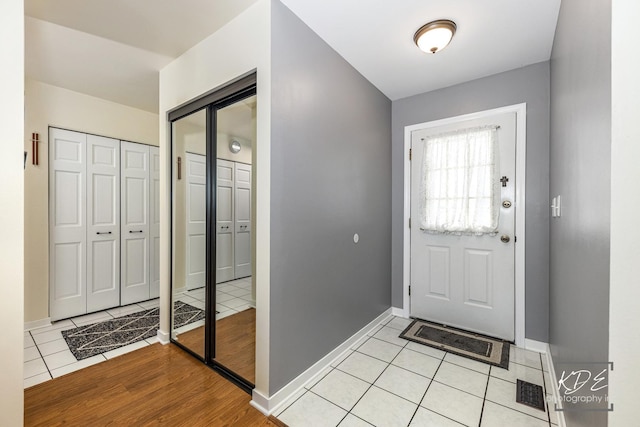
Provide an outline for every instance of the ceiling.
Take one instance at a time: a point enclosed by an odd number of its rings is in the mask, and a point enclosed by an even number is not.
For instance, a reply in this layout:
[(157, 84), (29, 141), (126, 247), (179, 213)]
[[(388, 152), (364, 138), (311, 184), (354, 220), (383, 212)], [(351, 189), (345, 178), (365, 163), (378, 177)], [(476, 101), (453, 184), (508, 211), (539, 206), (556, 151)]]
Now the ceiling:
[(258, 0), (77, 0), (25, 0), (25, 67), (27, 76), (40, 81), (156, 113), (158, 109), (159, 70), (193, 46), (216, 31)]
[[(397, 1), (369, 0), (365, 9), (362, 0), (325, 0), (316, 2), (305, 0), (281, 0), (309, 26), (391, 100), (395, 100), (547, 60), (550, 56), (561, 0), (401, 0)], [(457, 31), (449, 47), (436, 54), (428, 54), (419, 50), (413, 42), (413, 35), (423, 25), (436, 19), (452, 19), (457, 25)]]
[[(455, 0), (403, 0), (399, 1), (369, 0), (364, 8), (362, 0), (280, 0), (287, 6), (362, 74), (392, 100), (452, 85), (549, 59), (561, 0)], [(158, 71), (189, 48), (214, 32), (258, 0), (26, 0), (26, 73), (29, 78), (157, 113), (158, 103)], [(426, 22), (443, 18), (454, 19), (459, 29), (448, 48), (435, 55), (422, 53), (412, 42), (413, 33)]]

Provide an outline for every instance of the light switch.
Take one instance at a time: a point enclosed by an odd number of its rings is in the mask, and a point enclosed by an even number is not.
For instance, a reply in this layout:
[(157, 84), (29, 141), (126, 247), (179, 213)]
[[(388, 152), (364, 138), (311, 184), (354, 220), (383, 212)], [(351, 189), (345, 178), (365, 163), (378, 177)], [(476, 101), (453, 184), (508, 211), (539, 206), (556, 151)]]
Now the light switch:
[(561, 197), (559, 194), (556, 198), (556, 216), (557, 218), (561, 217)]
[(561, 215), (561, 196), (559, 195), (552, 199), (551, 210), (551, 214), (552, 218), (559, 218)]

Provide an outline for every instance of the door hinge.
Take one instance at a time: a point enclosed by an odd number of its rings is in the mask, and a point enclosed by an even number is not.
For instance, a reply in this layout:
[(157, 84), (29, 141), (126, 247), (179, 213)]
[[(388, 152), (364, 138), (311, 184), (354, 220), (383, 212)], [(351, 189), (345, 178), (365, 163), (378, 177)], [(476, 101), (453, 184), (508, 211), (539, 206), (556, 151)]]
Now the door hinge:
[(409, 154), (409, 159), (411, 162), (412, 158), (412, 150), (410, 147)]
[(517, 242), (517, 236), (514, 236), (514, 243)]
[(409, 296), (411, 296), (411, 284), (409, 287)]
[(409, 218), (409, 228), (411, 228), (411, 218)]

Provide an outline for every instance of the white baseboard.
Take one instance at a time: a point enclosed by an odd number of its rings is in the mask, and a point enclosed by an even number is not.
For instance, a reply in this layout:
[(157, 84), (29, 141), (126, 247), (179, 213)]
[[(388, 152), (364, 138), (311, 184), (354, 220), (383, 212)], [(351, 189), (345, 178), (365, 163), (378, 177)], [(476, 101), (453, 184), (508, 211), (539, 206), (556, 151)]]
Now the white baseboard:
[(163, 345), (169, 344), (170, 342), (170, 336), (168, 333), (161, 331), (163, 330), (158, 329), (157, 333), (158, 341)]
[(549, 411), (557, 413), (558, 427), (566, 427), (566, 423), (563, 411), (553, 411), (556, 406), (560, 409), (562, 409), (562, 402), (560, 398), (560, 394), (558, 388), (558, 383), (556, 375), (552, 357), (549, 345), (547, 343), (545, 353), (549, 372), (548, 372), (551, 384), (547, 385), (552, 390), (553, 398), (554, 402), (549, 402)]
[(545, 354), (549, 353), (548, 352), (549, 347), (548, 343), (533, 340), (529, 339), (525, 339), (525, 349)]
[(392, 315), (392, 308), (389, 308), (363, 328), (309, 368), (273, 395), (271, 396), (266, 396), (262, 393), (254, 389), (252, 395), (252, 400), (249, 404), (264, 414), (268, 416), (276, 412), (280, 406), (287, 401), (317, 375), (321, 373), (346, 352), (359, 340), (364, 337), (377, 326), (381, 323), (389, 319)]
[(391, 314), (394, 316), (405, 318), (409, 319), (409, 312), (404, 310), (404, 308), (393, 307), (391, 308), (392, 312)]
[(45, 318), (43, 319), (26, 322), (24, 324), (24, 329), (25, 331), (29, 331), (35, 329), (51, 326), (51, 318)]

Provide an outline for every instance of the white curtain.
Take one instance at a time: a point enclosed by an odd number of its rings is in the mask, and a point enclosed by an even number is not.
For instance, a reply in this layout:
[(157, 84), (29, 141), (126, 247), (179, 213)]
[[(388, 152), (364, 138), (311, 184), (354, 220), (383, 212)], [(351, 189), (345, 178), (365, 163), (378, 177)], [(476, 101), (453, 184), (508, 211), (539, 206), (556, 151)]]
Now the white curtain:
[(496, 234), (498, 230), (500, 189), (499, 174), (499, 155), (496, 126), (465, 129), (424, 138), (424, 145), (420, 195), (420, 225), (422, 230), (431, 233), (440, 233), (462, 235), (473, 235)]

